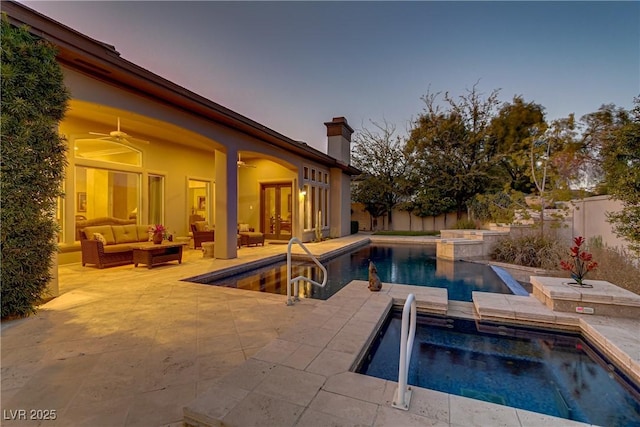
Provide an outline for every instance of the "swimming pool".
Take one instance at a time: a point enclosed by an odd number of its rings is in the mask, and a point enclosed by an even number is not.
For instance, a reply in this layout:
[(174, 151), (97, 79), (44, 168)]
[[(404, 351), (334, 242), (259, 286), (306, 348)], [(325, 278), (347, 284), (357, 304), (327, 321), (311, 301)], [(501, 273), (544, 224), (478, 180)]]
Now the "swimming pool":
[[(468, 320), (419, 315), (409, 373), (409, 384), (421, 387), (602, 426), (623, 426), (640, 425), (640, 390), (611, 364), (592, 346), (578, 335), (544, 330), (508, 326), (495, 323), (478, 323)], [(401, 324), (401, 312), (393, 312), (383, 327), (380, 335), (365, 357), (358, 372), (368, 375), (394, 381), (398, 379), (399, 340)]]
[[(510, 290), (488, 266), (474, 263), (436, 259), (434, 246), (397, 244), (367, 246), (323, 262), (328, 271), (328, 282), (324, 288), (313, 286), (307, 283), (301, 286), (301, 296), (326, 300), (352, 280), (368, 280), (369, 259), (374, 262), (382, 282), (433, 287), (447, 288), (449, 300), (472, 301), (472, 291), (479, 291), (510, 294)], [(245, 273), (221, 279), (209, 279), (206, 275), (184, 280), (195, 282), (286, 295), (286, 263), (282, 262)], [(296, 262), (293, 266), (293, 278), (300, 273), (317, 281), (321, 280), (319, 269), (309, 262)]]

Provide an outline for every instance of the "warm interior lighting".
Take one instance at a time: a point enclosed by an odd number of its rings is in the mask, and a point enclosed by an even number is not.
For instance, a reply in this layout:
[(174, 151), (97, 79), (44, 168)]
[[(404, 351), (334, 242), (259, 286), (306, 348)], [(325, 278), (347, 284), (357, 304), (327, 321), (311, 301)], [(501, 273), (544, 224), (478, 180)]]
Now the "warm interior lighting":
[(304, 191), (304, 190), (300, 192), (300, 196), (304, 197), (307, 194), (306, 191)]

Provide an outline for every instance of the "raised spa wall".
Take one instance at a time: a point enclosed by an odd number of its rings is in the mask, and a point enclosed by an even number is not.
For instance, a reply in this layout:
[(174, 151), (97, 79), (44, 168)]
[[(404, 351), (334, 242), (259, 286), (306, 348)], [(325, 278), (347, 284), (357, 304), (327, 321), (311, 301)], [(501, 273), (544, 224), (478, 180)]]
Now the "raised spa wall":
[(474, 259), (489, 257), (488, 256), (494, 244), (502, 238), (510, 235), (510, 231), (478, 230), (441, 230), (441, 239), (436, 239), (436, 258), (449, 260)]

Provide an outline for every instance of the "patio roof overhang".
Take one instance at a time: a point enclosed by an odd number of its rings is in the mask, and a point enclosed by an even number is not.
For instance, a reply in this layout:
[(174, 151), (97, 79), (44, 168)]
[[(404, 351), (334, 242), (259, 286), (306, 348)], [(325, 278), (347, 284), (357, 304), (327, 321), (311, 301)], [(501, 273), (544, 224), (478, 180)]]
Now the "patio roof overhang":
[(13, 25), (27, 25), (31, 33), (54, 44), (58, 50), (57, 58), (59, 62), (69, 68), (90, 76), (96, 79), (158, 102), (228, 127), (275, 146), (330, 167), (338, 168), (348, 175), (357, 175), (361, 172), (356, 168), (341, 162), (304, 143), (289, 138), (248, 118), (157, 75), (131, 62), (121, 58), (115, 47), (88, 37), (60, 23), (25, 6), (11, 1), (3, 3), (3, 10)]

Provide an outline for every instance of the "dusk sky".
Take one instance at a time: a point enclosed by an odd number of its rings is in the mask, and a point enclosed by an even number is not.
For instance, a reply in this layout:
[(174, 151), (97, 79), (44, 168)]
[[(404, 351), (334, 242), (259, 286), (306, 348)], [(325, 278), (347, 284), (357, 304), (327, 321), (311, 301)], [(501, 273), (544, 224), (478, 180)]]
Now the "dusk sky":
[(487, 94), (500, 87), (500, 100), (507, 103), (516, 94), (545, 107), (547, 120), (596, 111), (605, 102), (631, 109), (634, 96), (640, 95), (640, 2), (211, 2), (101, 2), (23, 1), (22, 3), (90, 37), (114, 45), (123, 58), (291, 138), (305, 142), (324, 151), (326, 146), (326, 130), (323, 123), (337, 116), (345, 116), (354, 129), (372, 128), (371, 121), (393, 123), (402, 135), (425, 106), (419, 98), (427, 92), (448, 91), (457, 97), (478, 82), (479, 91)]

